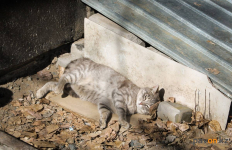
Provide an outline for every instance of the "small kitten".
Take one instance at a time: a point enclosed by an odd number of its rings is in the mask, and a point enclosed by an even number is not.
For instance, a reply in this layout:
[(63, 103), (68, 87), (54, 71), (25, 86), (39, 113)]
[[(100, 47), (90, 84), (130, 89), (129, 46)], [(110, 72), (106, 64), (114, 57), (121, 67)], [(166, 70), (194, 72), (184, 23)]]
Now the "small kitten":
[(83, 100), (88, 101), (94, 103), (98, 105), (98, 110), (100, 114), (100, 124), (102, 129), (106, 128), (108, 118), (112, 112), (118, 115), (121, 126), (127, 129), (131, 126), (126, 120), (126, 115), (138, 113), (143, 114), (149, 114), (149, 107), (160, 100), (159, 95), (159, 87), (157, 86), (153, 88), (140, 88), (134, 84), (128, 79), (112, 69), (108, 67), (94, 62), (87, 58), (81, 58), (71, 62), (65, 69), (64, 73), (59, 80), (59, 82), (49, 82), (45, 84), (42, 88), (37, 91), (37, 98), (43, 97), (47, 92), (52, 91), (58, 94), (64, 89), (64, 95), (70, 94), (75, 97), (79, 97)]

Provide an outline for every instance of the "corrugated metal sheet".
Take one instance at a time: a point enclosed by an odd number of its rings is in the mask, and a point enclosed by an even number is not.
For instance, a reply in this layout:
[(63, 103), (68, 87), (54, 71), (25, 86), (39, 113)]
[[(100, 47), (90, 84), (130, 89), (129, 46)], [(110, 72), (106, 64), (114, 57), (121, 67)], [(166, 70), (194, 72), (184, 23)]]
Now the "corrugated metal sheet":
[(232, 0), (145, 0), (81, 0), (98, 11), (136, 35), (161, 51), (181, 63), (205, 74), (211, 78), (216, 85), (220, 87), (220, 90), (230, 97), (232, 96)]

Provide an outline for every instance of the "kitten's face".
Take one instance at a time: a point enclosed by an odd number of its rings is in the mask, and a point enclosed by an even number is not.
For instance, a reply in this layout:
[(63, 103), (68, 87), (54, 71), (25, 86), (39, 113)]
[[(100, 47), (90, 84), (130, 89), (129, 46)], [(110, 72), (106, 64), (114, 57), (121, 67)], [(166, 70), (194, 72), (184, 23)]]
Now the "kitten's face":
[(159, 87), (157, 86), (153, 88), (144, 88), (140, 90), (137, 96), (137, 112), (141, 114), (147, 114), (145, 115), (149, 114), (149, 110), (150, 106), (151, 106), (157, 102), (160, 101), (159, 94)]

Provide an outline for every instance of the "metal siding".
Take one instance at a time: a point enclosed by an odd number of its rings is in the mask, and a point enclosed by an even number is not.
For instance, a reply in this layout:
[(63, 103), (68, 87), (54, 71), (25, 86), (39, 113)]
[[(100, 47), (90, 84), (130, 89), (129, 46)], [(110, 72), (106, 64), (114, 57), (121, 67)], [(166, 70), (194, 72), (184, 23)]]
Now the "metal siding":
[[(212, 0), (163, 0), (97, 0), (99, 1), (91, 0), (81, 0), (115, 22), (122, 26), (172, 58), (181, 63), (187, 66), (197, 70), (209, 76), (217, 86), (222, 91), (230, 97), (232, 96), (232, 11), (232, 1)], [(210, 73), (207, 69), (208, 68), (216, 69), (221, 73), (217, 74)]]

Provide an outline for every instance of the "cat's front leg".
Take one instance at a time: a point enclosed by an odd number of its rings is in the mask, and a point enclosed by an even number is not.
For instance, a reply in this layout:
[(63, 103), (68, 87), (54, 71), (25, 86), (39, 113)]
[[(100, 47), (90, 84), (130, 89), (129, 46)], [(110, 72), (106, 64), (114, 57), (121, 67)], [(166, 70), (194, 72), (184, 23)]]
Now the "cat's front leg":
[(116, 107), (116, 112), (119, 118), (119, 122), (122, 127), (126, 129), (129, 129), (130, 128), (130, 124), (126, 121), (126, 109), (125, 109), (121, 107)]
[(100, 120), (99, 121), (101, 130), (102, 129), (106, 128), (107, 124), (107, 121), (109, 117), (111, 114), (111, 112), (107, 106), (103, 103), (98, 103), (98, 108), (100, 116)]
[(126, 117), (127, 109), (123, 96), (119, 93), (114, 93), (113, 97), (114, 101), (114, 105), (116, 110), (116, 114), (118, 115), (119, 119), (119, 121), (122, 127), (126, 129), (129, 129), (130, 128), (130, 124), (126, 121)]

